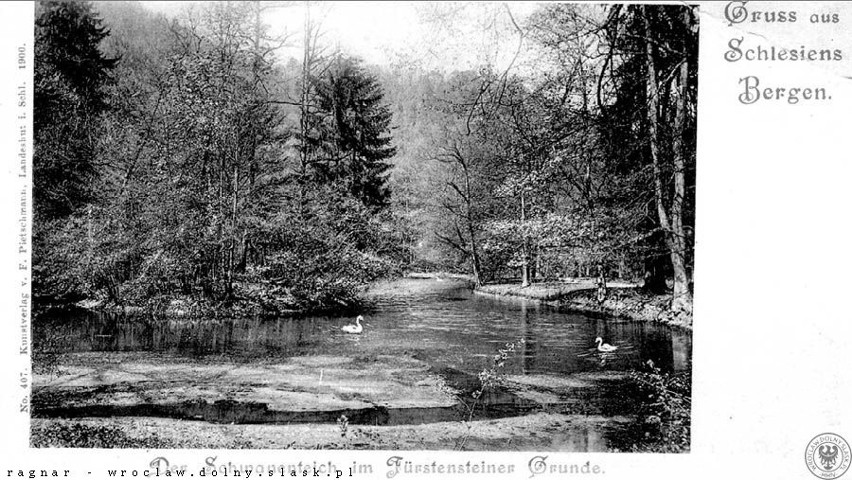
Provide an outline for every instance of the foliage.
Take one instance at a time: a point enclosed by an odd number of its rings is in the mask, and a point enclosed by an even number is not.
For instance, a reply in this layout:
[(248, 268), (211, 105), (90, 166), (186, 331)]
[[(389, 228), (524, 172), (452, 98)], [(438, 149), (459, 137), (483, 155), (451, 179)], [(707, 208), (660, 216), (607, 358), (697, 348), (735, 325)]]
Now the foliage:
[(675, 293), (688, 297), (693, 245), (695, 169), (698, 32), (696, 17), (689, 8), (673, 6), (613, 6), (604, 27), (608, 48), (607, 61), (613, 73), (601, 82), (600, 88), (606, 92), (608, 100), (601, 105), (603, 149), (612, 160), (606, 169), (616, 181), (606, 192), (606, 200), (614, 205), (624, 205), (634, 211), (638, 232), (649, 232), (639, 244), (644, 247), (648, 287), (657, 290), (665, 289), (663, 280), (670, 272), (674, 277)]
[(472, 402), (464, 404), (468, 411), (468, 415), (465, 423), (468, 429), (465, 435), (457, 444), (456, 449), (463, 449), (471, 433), (472, 426), (470, 423), (473, 419), (477, 407), (483, 396), (488, 392), (502, 385), (504, 376), (503, 370), (506, 363), (518, 347), (526, 342), (525, 338), (521, 338), (516, 342), (507, 342), (503, 348), (498, 349), (497, 353), (491, 358), (491, 367), (482, 370), (478, 375), (479, 388), (471, 393)]
[(104, 57), (98, 48), (99, 42), (109, 34), (88, 2), (49, 2), (38, 3), (35, 34), (34, 97), (34, 135), (36, 146), (34, 153), (34, 191), (35, 213), (39, 220), (47, 221), (67, 216), (93, 198), (92, 180), (96, 174), (94, 155), (100, 114), (106, 110), (108, 105), (104, 90), (116, 60)]
[(338, 427), (341, 433), (341, 437), (347, 437), (348, 433), (349, 422), (347, 416), (342, 414), (337, 420)]
[(523, 345), (526, 341), (523, 337), (516, 342), (510, 342), (505, 344), (503, 348), (498, 349), (498, 351), (492, 358), (492, 366), (488, 369), (481, 371), (478, 376), (480, 384), (480, 388), (471, 395), (475, 400), (480, 398), (484, 392), (494, 388), (502, 383), (502, 371), (506, 362), (515, 351), (518, 345)]
[[(101, 27), (90, 4), (49, 3), (36, 28), (44, 81), (36, 86), (39, 111), (58, 108), (51, 101), (54, 84), (48, 68), (69, 54), (49, 54), (60, 45), (76, 46), (54, 25), (81, 24), (88, 27), (87, 65), (119, 72), (108, 86), (105, 73), (82, 83), (101, 86), (87, 93), (87, 110), (67, 109), (70, 120), (98, 113), (99, 127), (86, 136), (85, 166), (78, 162), (69, 178), (99, 196), (71, 194), (76, 203), (60, 219), (38, 223), (45, 234), (36, 238), (35, 283), (43, 301), (74, 301), (87, 297), (115, 304), (168, 304), (168, 299), (190, 296), (218, 305), (249, 301), (275, 310), (350, 308), (358, 303), (360, 290), (368, 281), (397, 272), (404, 256), (391, 214), (382, 209), (390, 195), (384, 183), (389, 165), (384, 161), (394, 153), (387, 128), (392, 116), (382, 104), (381, 86), (356, 61), (341, 59), (326, 77), (316, 78), (316, 104), (311, 107), (323, 142), (313, 152), (310, 178), (301, 177), (293, 146), (295, 123), (286, 102), (279, 101), (289, 87), (277, 63), (276, 51), (287, 39), (272, 37), (261, 19), (263, 5), (249, 1), (189, 8), (181, 19), (170, 21), (133, 5), (99, 4), (113, 33)], [(37, 137), (38, 148), (50, 148), (46, 137)], [(36, 184), (37, 193), (52, 190)]]
[(321, 184), (342, 183), (353, 197), (360, 199), (368, 208), (379, 209), (387, 206), (390, 193), (385, 185), (387, 173), (391, 165), (385, 161), (394, 155), (395, 149), (390, 146), (389, 126), (391, 121), (391, 114), (387, 106), (382, 104), (383, 92), (375, 77), (369, 74), (354, 58), (338, 57), (324, 75), (314, 79), (317, 96), (317, 108), (310, 121), (313, 128), (309, 142), (313, 159), (311, 163), (314, 176)]
[(69, 218), (72, 214), (85, 215), (85, 205), (95, 199), (97, 190), (93, 185), (99, 174), (95, 158), (102, 116), (108, 107), (106, 89), (115, 60), (104, 57), (97, 45), (108, 33), (88, 2), (42, 2), (37, 5), (35, 36), (34, 99), (34, 187), (33, 272), (34, 276), (33, 293), (35, 298), (56, 297), (70, 299), (79, 298), (81, 294), (77, 274), (71, 271), (79, 259), (57, 254), (57, 249), (68, 248), (68, 238), (58, 239), (50, 233), (56, 229), (63, 236), (79, 222)]
[[(480, 282), (506, 277), (520, 277), (527, 282), (564, 276), (595, 275), (645, 281), (648, 287), (657, 290), (674, 271), (673, 259), (683, 259), (684, 268), (691, 270), (694, 180), (697, 25), (688, 8), (677, 6), (656, 7), (549, 4), (541, 7), (523, 23), (510, 20), (520, 39), (519, 52), (532, 54), (535, 64), (501, 71), (489, 63), (471, 71), (443, 73), (397, 68), (410, 90), (390, 91), (400, 115), (424, 119), (402, 125), (418, 133), (419, 138), (405, 138), (399, 160), (404, 168), (415, 159), (431, 178), (415, 180), (405, 169), (394, 180), (404, 181), (395, 205), (401, 212), (427, 215), (429, 231), (412, 228), (415, 258), (440, 258), (447, 269), (460, 264)], [(649, 103), (643, 19), (649, 17), (653, 62), (657, 71), (656, 84), (661, 96), (657, 121), (662, 199), (668, 209), (675, 197), (674, 153), (683, 152), (684, 200), (672, 225), (663, 224), (656, 212), (655, 176), (649, 151)], [(689, 67), (684, 89), (673, 75), (684, 59)], [(678, 125), (676, 113), (680, 98), (685, 99), (685, 120)], [(668, 240), (683, 237), (683, 248)], [(427, 143), (410, 149), (408, 142)], [(684, 234), (671, 233), (682, 224)]]
[(657, 452), (661, 448), (675, 452), (688, 451), (690, 447), (691, 413), (691, 372), (673, 373), (663, 373), (649, 359), (646, 372), (633, 372), (632, 377), (639, 387), (640, 395), (644, 400), (641, 413), (642, 430), (644, 441), (634, 449), (650, 449)]
[[(373, 279), (414, 268), (470, 273), (476, 283), (520, 277), (523, 283), (591, 275), (644, 281), (650, 289), (665, 290), (667, 275), (682, 295), (692, 268), (697, 30), (691, 10), (678, 6), (612, 6), (547, 4), (524, 20), (503, 18), (519, 38), (519, 49), (535, 55), (536, 64), (499, 69), (489, 62), (465, 71), (426, 71), (415, 61), (375, 67), (323, 47), (319, 27), (307, 17), (303, 59), (279, 64), (282, 45), (293, 45), (293, 38), (272, 36), (262, 2), (227, 2), (187, 8), (178, 19), (152, 14), (138, 4), (40, 3), (36, 34), (36, 217), (34, 287), (38, 300), (74, 301), (88, 296), (118, 304), (143, 304), (154, 298), (197, 297), (216, 305), (250, 301), (285, 310), (344, 308), (357, 304), (360, 289)], [(507, 15), (508, 9), (487, 9), (490, 15)]]

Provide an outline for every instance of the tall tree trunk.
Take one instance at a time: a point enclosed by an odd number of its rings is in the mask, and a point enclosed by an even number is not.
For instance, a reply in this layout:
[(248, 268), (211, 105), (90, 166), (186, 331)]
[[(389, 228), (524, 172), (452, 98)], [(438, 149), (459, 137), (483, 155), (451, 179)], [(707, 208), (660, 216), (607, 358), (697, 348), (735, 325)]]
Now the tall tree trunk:
[(231, 207), (231, 226), (229, 234), (229, 245), (226, 266), (226, 294), (229, 298), (233, 291), (233, 273), (235, 265), (236, 233), (237, 229), (239, 174), (238, 164), (235, 161), (233, 176), (232, 198)]
[[(686, 111), (688, 80), (688, 61), (685, 57), (678, 71), (677, 100), (674, 127), (675, 134), (673, 138), (674, 188), (671, 210), (672, 229), (671, 234), (671, 253), (674, 270), (673, 303), (673, 309), (677, 311), (692, 311), (692, 296), (689, 286), (689, 280), (686, 257), (687, 250), (686, 235), (683, 224), (683, 209), (685, 194), (685, 178), (686, 164), (684, 144), (683, 140), (686, 128)], [(689, 11), (685, 10), (683, 14), (683, 20), (687, 30), (689, 27)]]
[(470, 245), (470, 250), (472, 265), (474, 281), (475, 286), (478, 287), (482, 285), (481, 261), (475, 233), (475, 228), (473, 215), (472, 194), (472, 190), (470, 178), (470, 174), (465, 163), (462, 164), (465, 181), (466, 225), (467, 226)]
[(542, 272), (542, 259), (541, 248), (540, 244), (536, 243), (534, 257), (534, 261), (532, 265), (532, 273), (531, 277), (533, 282), (537, 281), (543, 277)]
[(301, 76), (300, 109), (300, 145), (299, 158), (298, 197), (299, 206), (298, 210), (300, 218), (304, 218), (305, 208), (306, 178), (307, 174), (308, 158), (308, 153), (307, 138), (309, 127), (308, 122), (309, 80), (311, 64), (312, 60), (311, 55), (311, 33), (310, 4), (307, 0), (305, 4), (304, 27), (303, 62)]
[[(685, 57), (679, 68), (677, 98), (673, 130), (672, 153), (674, 168), (674, 188), (670, 213), (665, 207), (664, 182), (658, 143), (658, 117), (659, 89), (654, 61), (647, 7), (643, 7), (643, 17), (646, 52), (647, 111), (649, 135), (649, 143), (653, 166), (655, 199), (659, 221), (665, 235), (665, 242), (670, 254), (674, 275), (672, 310), (678, 312), (691, 312), (692, 301), (685, 262), (686, 245), (683, 224), (683, 206), (685, 186), (685, 164), (683, 143), (686, 109), (688, 63)], [(688, 11), (684, 15), (684, 21), (689, 22)]]
[(93, 213), (93, 208), (91, 204), (89, 204), (86, 209), (87, 213), (86, 215), (87, 221), (87, 259), (88, 263), (91, 263), (94, 257), (94, 240)]
[(472, 223), (468, 221), (468, 226), (470, 242), (470, 249), (471, 253), (474, 282), (475, 286), (478, 287), (482, 285), (481, 262), (477, 245), (477, 241), (475, 237), (474, 230)]
[(248, 253), (251, 243), (250, 239), (248, 238), (248, 234), (247, 229), (243, 229), (242, 237), (241, 242), (241, 257), (240, 261), (237, 266), (237, 271), (243, 273), (246, 271), (248, 260), (249, 262), (249, 257)]
[(596, 298), (598, 303), (602, 303), (606, 300), (608, 292), (606, 282), (606, 278), (604, 269), (602, 264), (599, 263), (597, 266), (598, 273), (596, 282), (597, 288)]
[(520, 196), (521, 206), (520, 213), (521, 219), (522, 241), (522, 287), (526, 287), (530, 285), (530, 264), (529, 245), (528, 238), (526, 234), (526, 207), (525, 194), (522, 188)]

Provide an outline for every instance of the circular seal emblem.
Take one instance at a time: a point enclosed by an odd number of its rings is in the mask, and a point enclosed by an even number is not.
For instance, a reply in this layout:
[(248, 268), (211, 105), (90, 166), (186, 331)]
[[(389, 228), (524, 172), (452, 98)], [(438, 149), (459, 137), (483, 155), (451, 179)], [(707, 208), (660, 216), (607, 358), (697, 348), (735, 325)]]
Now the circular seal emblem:
[(816, 476), (823, 479), (834, 479), (840, 477), (849, 469), (852, 458), (852, 452), (850, 452), (850, 445), (841, 436), (831, 433), (823, 433), (813, 438), (808, 444), (805, 454), (805, 459), (808, 469)]

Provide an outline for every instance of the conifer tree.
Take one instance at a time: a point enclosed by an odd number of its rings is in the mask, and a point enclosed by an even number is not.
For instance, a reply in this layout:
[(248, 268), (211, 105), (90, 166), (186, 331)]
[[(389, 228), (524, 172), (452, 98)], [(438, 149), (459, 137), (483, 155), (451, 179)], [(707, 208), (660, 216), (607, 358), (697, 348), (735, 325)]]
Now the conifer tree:
[(319, 149), (313, 164), (316, 179), (321, 183), (339, 183), (354, 197), (371, 209), (378, 210), (385, 208), (389, 203), (390, 192), (386, 184), (388, 171), (391, 166), (387, 161), (395, 152), (389, 133), (391, 114), (387, 106), (382, 104), (383, 92), (376, 78), (365, 70), (356, 59), (340, 58), (325, 75), (317, 79), (318, 107), (317, 119), (314, 123), (317, 129), (315, 148)]
[(93, 158), (97, 133), (98, 116), (107, 109), (104, 89), (116, 60), (105, 58), (99, 49), (99, 44), (109, 33), (102, 25), (89, 3), (48, 1), (38, 4), (35, 34), (35, 79), (34, 126), (35, 143), (34, 162), (34, 188), (35, 214), (47, 220), (65, 217), (92, 199), (91, 180), (95, 173)]

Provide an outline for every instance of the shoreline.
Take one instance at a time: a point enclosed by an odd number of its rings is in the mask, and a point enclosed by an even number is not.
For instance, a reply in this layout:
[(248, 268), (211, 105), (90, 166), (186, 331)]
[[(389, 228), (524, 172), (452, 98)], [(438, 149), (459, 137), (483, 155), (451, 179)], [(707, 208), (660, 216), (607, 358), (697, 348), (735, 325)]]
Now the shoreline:
[[(104, 355), (88, 352), (63, 355), (58, 371), (35, 374), (31, 444), (32, 448), (57, 447), (88, 448), (120, 447), (139, 448), (251, 448), (445, 450), (456, 449), (496, 450), (508, 440), (523, 448), (547, 451), (624, 451), (636, 444), (652, 450), (657, 446), (643, 443), (640, 405), (626, 399), (636, 394), (627, 372), (578, 372), (567, 376), (508, 374), (488, 389), (482, 404), (469, 404), (472, 392), (481, 386), (474, 374), (458, 376), (401, 353), (366, 357), (315, 355), (254, 363), (204, 362), (159, 355), (119, 352)], [(589, 428), (602, 434), (592, 446), (583, 442)], [(462, 403), (474, 405), (469, 412), (455, 408)], [(508, 405), (521, 408), (517, 411), (500, 413)], [(553, 435), (534, 435), (546, 431)]]
[[(516, 283), (487, 284), (471, 289), (475, 294), (501, 299), (511, 298), (527, 300), (554, 307), (561, 311), (621, 318), (639, 322), (653, 322), (692, 331), (692, 314), (674, 314), (669, 307), (671, 294), (656, 295), (645, 293), (636, 284), (620, 281), (607, 282), (608, 297), (602, 302), (597, 301), (595, 279), (580, 278), (568, 281), (537, 283), (524, 287)], [(339, 314), (352, 313), (357, 306), (350, 305), (313, 309), (295, 308), (281, 304), (275, 305), (244, 299), (228, 302), (217, 302), (185, 296), (166, 296), (151, 300), (145, 305), (120, 305), (108, 304), (101, 300), (86, 300), (62, 306), (56, 305), (46, 306), (45, 311), (55, 308), (64, 309), (79, 309), (91, 312), (161, 315), (172, 318), (220, 317), (224, 316), (247, 315), (298, 317), (309, 315), (334, 313)], [(446, 272), (409, 272), (398, 278), (449, 280), (471, 282), (471, 276)], [(360, 307), (369, 303), (364, 296), (374, 284), (363, 288)]]
[[(439, 271), (441, 272), (409, 272), (399, 275), (380, 279), (361, 286), (359, 295), (355, 300), (348, 302), (339, 302), (335, 304), (307, 306), (301, 305), (293, 297), (265, 295), (257, 299), (244, 294), (228, 300), (219, 300), (184, 294), (165, 294), (151, 297), (141, 301), (117, 304), (98, 297), (69, 302), (43, 302), (38, 305), (39, 313), (54, 310), (72, 310), (77, 309), (90, 312), (130, 315), (158, 315), (173, 318), (223, 317), (245, 315), (253, 316), (294, 317), (331, 314), (352, 315), (360, 308), (369, 307), (367, 292), (380, 282), (394, 281), (406, 278), (421, 279), (453, 280), (468, 282), (472, 281), (470, 275)], [(249, 284), (242, 284), (243, 289), (252, 286)]]
[[(644, 403), (640, 379), (633, 370), (597, 368), (603, 358), (583, 356), (581, 367), (569, 371), (501, 369), (502, 363), (477, 369), (478, 362), (446, 365), (422, 353), (417, 340), (383, 345), (363, 343), (363, 338), (338, 335), (344, 342), (357, 342), (349, 349), (329, 342), (329, 348), (266, 351), (208, 350), (203, 346), (186, 351), (103, 349), (94, 344), (79, 350), (48, 352), (34, 359), (31, 447), (238, 448), (414, 449), (419, 450), (473, 449), (497, 450), (508, 441), (518, 448), (548, 451), (665, 451), (669, 446), (645, 435), (656, 432), (644, 420), (656, 412)], [(432, 280), (404, 282), (403, 292), (418, 285), (430, 292), (461, 292), (469, 299), (467, 282), (448, 278), (441, 284)], [(203, 323), (181, 327), (181, 337), (217, 332)], [(593, 445), (586, 443), (591, 431), (596, 439)], [(269, 330), (257, 330), (259, 339)]]
[(499, 298), (520, 298), (555, 307), (562, 311), (622, 318), (638, 322), (653, 322), (692, 331), (692, 315), (676, 314), (670, 310), (671, 294), (653, 295), (641, 291), (638, 286), (624, 282), (607, 282), (608, 295), (602, 303), (596, 300), (596, 284), (592, 281), (576, 281), (574, 282), (555, 282), (535, 284), (525, 287), (518, 284), (498, 284), (484, 285), (474, 289), (474, 293)]

